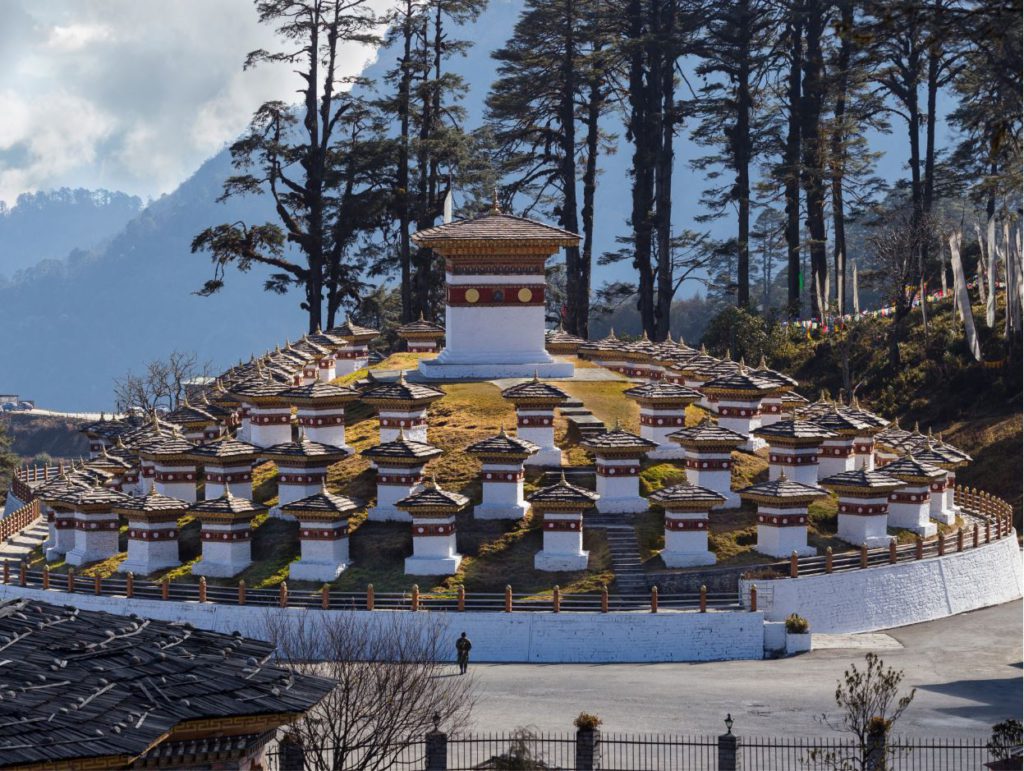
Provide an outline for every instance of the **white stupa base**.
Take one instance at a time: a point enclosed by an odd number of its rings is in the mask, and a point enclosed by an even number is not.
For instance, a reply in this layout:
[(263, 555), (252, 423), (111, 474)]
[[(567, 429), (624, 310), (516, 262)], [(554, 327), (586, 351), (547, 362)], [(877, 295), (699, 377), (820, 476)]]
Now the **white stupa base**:
[(647, 459), (660, 460), (680, 460), (685, 458), (685, 451), (680, 445), (674, 444), (662, 445), (646, 454)]
[(479, 520), (517, 520), (523, 518), (529, 510), (529, 504), (524, 503), (520, 504), (512, 504), (479, 504), (473, 508), (473, 518)]
[(472, 356), (447, 357), (444, 352), (435, 359), (423, 360), (419, 362), (419, 372), (424, 378), (432, 380), (471, 380), (480, 379), (531, 378), (535, 375), (544, 379), (573, 377), (574, 365), (570, 362), (555, 360), (550, 357), (543, 358), (539, 355), (524, 356), (522, 361), (493, 362), (485, 361), (472, 361)]
[(679, 568), (712, 565), (716, 563), (716, 556), (711, 551), (703, 552), (677, 552), (665, 550), (660, 553), (663, 561), (668, 568)]
[(421, 557), (413, 556), (406, 558), (404, 570), (406, 575), (425, 575), (429, 576), (442, 575), (452, 575), (457, 572), (462, 559), (462, 555), (456, 554), (446, 557)]
[(933, 536), (937, 533), (937, 525), (929, 519), (929, 513), (925, 507), (923, 511), (921, 506), (894, 503), (890, 503), (887, 521), (888, 527), (903, 529), (926, 538)]
[(639, 495), (634, 497), (609, 498), (601, 497), (596, 504), (596, 508), (599, 513), (606, 514), (614, 514), (645, 513), (649, 508), (649, 504), (647, 500)]
[(192, 573), (196, 575), (214, 578), (223, 578), (232, 577), (243, 571), (252, 564), (251, 560), (227, 563), (221, 562), (208, 562), (204, 557), (192, 567)]
[(550, 553), (542, 550), (535, 555), (534, 564), (536, 570), (548, 572), (561, 572), (585, 570), (588, 564), (589, 552), (585, 551), (576, 554), (556, 553)]
[(398, 509), (393, 506), (387, 505), (378, 505), (368, 510), (367, 516), (370, 521), (389, 522), (411, 522), (412, 518), (409, 513)]
[(64, 550), (56, 546), (52, 546), (45, 549), (45, 560), (48, 562), (55, 562), (63, 559), (66, 553)]
[(112, 556), (115, 552), (104, 550), (79, 550), (75, 549), (65, 554), (65, 562), (70, 565), (75, 566), (79, 566), (107, 559)]
[(748, 452), (754, 452), (759, 449), (767, 447), (767, 442), (762, 438), (750, 435), (743, 443), (739, 445), (738, 449)]
[(289, 569), (289, 579), (294, 580), (312, 581), (324, 583), (331, 582), (338, 578), (347, 567), (347, 563), (329, 562), (316, 562), (301, 559), (290, 564)]
[(796, 546), (792, 548), (777, 547), (771, 547), (759, 545), (754, 548), (759, 553), (764, 554), (777, 559), (789, 558), (795, 550), (799, 557), (805, 557), (816, 556), (817, 550), (811, 546)]
[(943, 511), (933, 512), (930, 513), (930, 518), (936, 522), (946, 525), (954, 525), (956, 520), (956, 513), (949, 510), (941, 510)]
[(269, 518), (279, 519), (285, 521), (296, 521), (296, 516), (283, 512), (279, 506), (274, 506), (269, 509), (268, 514)]
[(547, 468), (554, 467), (560, 467), (563, 463), (563, 454), (560, 448), (555, 447), (553, 448), (543, 448), (533, 455), (527, 458), (524, 462), (524, 466), (543, 467)]
[(146, 576), (159, 571), (181, 566), (180, 560), (156, 559), (144, 561), (136, 560), (124, 560), (117, 568), (117, 572), (122, 573), (126, 573), (130, 572), (137, 576)]

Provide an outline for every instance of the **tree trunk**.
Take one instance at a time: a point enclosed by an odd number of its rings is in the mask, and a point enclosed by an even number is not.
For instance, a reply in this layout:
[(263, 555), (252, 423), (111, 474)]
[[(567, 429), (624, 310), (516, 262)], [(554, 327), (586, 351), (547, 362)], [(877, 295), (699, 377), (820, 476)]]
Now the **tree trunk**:
[(827, 272), (826, 247), (824, 177), (821, 117), (824, 95), (822, 41), (826, 12), (822, 0), (809, 0), (804, 4), (806, 31), (806, 54), (803, 61), (803, 76), (801, 101), (802, 177), (805, 194), (813, 289), (812, 296), (812, 314), (821, 317), (827, 309), (819, 307), (819, 301), (828, 302), (824, 295)]
[(837, 59), (836, 97), (830, 156), (833, 229), (833, 254), (835, 277), (835, 297), (839, 315), (846, 313), (846, 272), (847, 252), (845, 234), (845, 205), (843, 187), (846, 165), (847, 147), (846, 109), (854, 20), (853, 0), (842, 0), (840, 7), (840, 46)]
[(799, 7), (795, 2), (790, 12), (787, 34), (789, 38), (789, 71), (787, 95), (789, 113), (785, 151), (783, 162), (785, 178), (785, 205), (786, 221), (785, 234), (787, 249), (788, 281), (788, 314), (791, 319), (799, 318), (801, 311), (801, 254), (800, 185), (799, 166), (801, 138), (800, 134), (801, 80), (803, 51), (802, 44), (803, 26)]
[(413, 0), (405, 0), (403, 28), (403, 51), (399, 89), (398, 111), (400, 120), (400, 134), (397, 171), (398, 193), (399, 239), (401, 282), (402, 322), (407, 323), (415, 320), (413, 304), (411, 261), (409, 188), (410, 182), (409, 164), (410, 112), (410, 90), (412, 79), (412, 68), (411, 49), (413, 32), (412, 25)]
[(750, 306), (749, 251), (750, 216), (750, 182), (749, 167), (752, 153), (750, 131), (751, 95), (750, 82), (750, 30), (752, 21), (750, 17), (749, 0), (740, 0), (738, 13), (741, 20), (740, 26), (743, 31), (743, 46), (737, 78), (736, 123), (731, 141), (736, 168), (736, 184), (735, 195), (738, 207), (737, 256), (737, 306), (743, 308)]
[(583, 245), (580, 260), (580, 279), (577, 286), (577, 295), (575, 299), (577, 329), (573, 333), (584, 339), (589, 339), (589, 327), (591, 276), (594, 230), (594, 206), (597, 177), (597, 159), (600, 134), (599, 120), (603, 99), (601, 78), (592, 75), (589, 85), (586, 119), (587, 134), (586, 139), (587, 154), (583, 179), (583, 204), (582, 209)]
[[(559, 97), (559, 111), (561, 154), (560, 174), (563, 193), (560, 223), (563, 228), (574, 233), (579, 232), (576, 186), (577, 181), (575, 115), (577, 44), (575, 37), (576, 9), (576, 0), (563, 0), (563, 16), (561, 78), (561, 93)], [(577, 306), (580, 280), (580, 254), (579, 245), (565, 248), (566, 282), (566, 293), (568, 312), (569, 332), (579, 334), (579, 310)]]
[(663, 341), (669, 333), (671, 307), (674, 291), (671, 244), (672, 182), (674, 159), (674, 129), (676, 108), (674, 99), (675, 71), (675, 0), (664, 0), (659, 26), (659, 40), (658, 71), (652, 70), (652, 77), (656, 76), (659, 93), (660, 115), (659, 140), (656, 173), (657, 295), (655, 311), (655, 325), (651, 338), (656, 341)]

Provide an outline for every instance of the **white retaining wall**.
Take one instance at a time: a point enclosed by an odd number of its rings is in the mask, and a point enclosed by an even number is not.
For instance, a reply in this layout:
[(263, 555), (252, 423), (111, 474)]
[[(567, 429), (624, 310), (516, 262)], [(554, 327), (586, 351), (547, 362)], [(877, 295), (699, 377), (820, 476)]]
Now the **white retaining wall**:
[(781, 621), (794, 612), (808, 619), (813, 633), (856, 633), (909, 625), (1007, 602), (1021, 597), (1024, 585), (1021, 553), (1015, 533), (990, 544), (941, 557), (834, 573), (770, 581), (740, 580), (741, 597), (749, 597), (749, 585), (756, 582), (760, 591), (758, 605), (770, 621)]
[(266, 639), (268, 633), (267, 614), (281, 614), (296, 622), (310, 622), (331, 615), (358, 615), (389, 633), (395, 633), (394, 615), (402, 615), (402, 627), (411, 622), (443, 624), (443, 636), (452, 639), (451, 654), (454, 659), (454, 641), (464, 630), (473, 642), (472, 661), (485, 662), (543, 663), (574, 663), (706, 661), (736, 659), (762, 659), (764, 651), (764, 620), (762, 612), (646, 612), (612, 613), (491, 612), (325, 611), (317, 609), (257, 607), (207, 603), (165, 601), (65, 593), (0, 584), (0, 600), (23, 597), (64, 605), (71, 600), (80, 608), (173, 621), (185, 621), (199, 628), (226, 633), (237, 631), (254, 638)]

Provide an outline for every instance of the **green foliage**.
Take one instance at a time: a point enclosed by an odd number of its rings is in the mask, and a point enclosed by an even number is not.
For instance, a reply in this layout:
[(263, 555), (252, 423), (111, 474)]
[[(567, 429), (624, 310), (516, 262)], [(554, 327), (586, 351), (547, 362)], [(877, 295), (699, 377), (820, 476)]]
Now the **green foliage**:
[(12, 439), (4, 423), (0, 421), (0, 491), (5, 491), (9, 486), (12, 473), (19, 464), (19, 458), (11, 451)]
[(810, 630), (810, 625), (808, 620), (796, 613), (792, 613), (785, 619), (785, 625), (787, 633), (792, 634), (807, 634)]
[(764, 357), (773, 362), (788, 352), (789, 337), (785, 328), (772, 318), (765, 317), (747, 310), (729, 306), (724, 309), (712, 319), (704, 334), (703, 341), (709, 352), (720, 357), (728, 351), (734, 360), (742, 358), (749, 364), (756, 365)]
[(997, 760), (1007, 760), (1021, 757), (1022, 741), (1024, 737), (1022, 733), (1022, 722), (1016, 719), (1009, 719), (993, 726), (991, 737), (987, 743), (988, 752)]

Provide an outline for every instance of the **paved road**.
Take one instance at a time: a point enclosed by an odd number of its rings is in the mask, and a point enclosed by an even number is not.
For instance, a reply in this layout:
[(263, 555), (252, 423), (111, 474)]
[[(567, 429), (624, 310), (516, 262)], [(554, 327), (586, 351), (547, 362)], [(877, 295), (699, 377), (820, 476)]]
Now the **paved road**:
[[(833, 695), (836, 682), (850, 662), (862, 662), (865, 651), (832, 648), (782, 660), (678, 664), (624, 665), (474, 665), (471, 669), (478, 684), (479, 700), (474, 712), (476, 730), (497, 732), (528, 724), (543, 730), (567, 731), (581, 709), (600, 715), (607, 731), (718, 734), (724, 727), (721, 720), (730, 711), (736, 722), (735, 733), (751, 735), (802, 735), (831, 733), (817, 718), (834, 708)], [(905, 683), (918, 689), (916, 698), (900, 724), (899, 733), (924, 736), (988, 736), (991, 724), (1012, 716), (1021, 717), (1022, 689), (1022, 602), (1018, 601), (942, 620), (891, 630), (889, 634), (905, 647), (898, 650), (892, 640), (876, 635), (883, 661), (906, 672)]]

